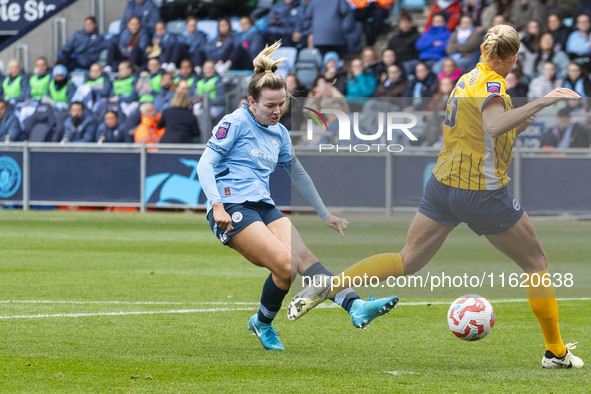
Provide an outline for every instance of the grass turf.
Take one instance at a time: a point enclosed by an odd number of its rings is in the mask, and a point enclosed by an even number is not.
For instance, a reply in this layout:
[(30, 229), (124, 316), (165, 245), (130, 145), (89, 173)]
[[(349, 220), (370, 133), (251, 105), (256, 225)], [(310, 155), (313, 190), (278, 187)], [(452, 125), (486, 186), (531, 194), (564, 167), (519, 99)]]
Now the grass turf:
[[(248, 391), (285, 392), (383, 392), (387, 391), (440, 392), (564, 392), (589, 392), (590, 369), (542, 371), (540, 363), (544, 348), (538, 325), (526, 302), (492, 301), (497, 317), (495, 327), (487, 339), (470, 343), (458, 340), (448, 331), (445, 317), (450, 299), (426, 298), (433, 305), (404, 298), (397, 310), (373, 322), (366, 331), (354, 328), (345, 312), (338, 308), (317, 309), (296, 322), (288, 322), (283, 310), (275, 322), (287, 352), (265, 352), (246, 327), (248, 319), (254, 312), (267, 271), (251, 265), (233, 251), (220, 245), (211, 233), (202, 214), (145, 214), (0, 211), (0, 392), (70, 392), (93, 391), (142, 392)], [(355, 217), (344, 241), (315, 218), (295, 216), (294, 221), (312, 250), (335, 271), (369, 254), (400, 249), (411, 217), (390, 219)], [(573, 269), (587, 282), (591, 221), (536, 221), (538, 233), (554, 267)], [(494, 263), (512, 268), (508, 260), (465, 227), (454, 230), (432, 263), (434, 271), (452, 271), (459, 266), (469, 266), (478, 272)], [(581, 342), (575, 354), (591, 361), (591, 300), (567, 300), (559, 302), (563, 339)], [(589, 297), (588, 283), (576, 289), (577, 297)], [(493, 297), (513, 295), (499, 291), (490, 293)]]

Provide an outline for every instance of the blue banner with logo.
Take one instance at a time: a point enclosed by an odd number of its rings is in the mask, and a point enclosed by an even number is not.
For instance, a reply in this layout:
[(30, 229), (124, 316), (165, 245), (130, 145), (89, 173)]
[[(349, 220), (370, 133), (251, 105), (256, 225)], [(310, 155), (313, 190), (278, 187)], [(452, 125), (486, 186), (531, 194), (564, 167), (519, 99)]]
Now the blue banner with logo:
[(23, 171), (22, 158), (23, 156), (21, 152), (0, 152), (0, 200), (11, 201), (22, 201), (22, 185)]
[(0, 34), (5, 35), (14, 35), (13, 37), (3, 42), (0, 46), (0, 50), (11, 44), (18, 39), (55, 14), (77, 0), (0, 0)]
[(30, 152), (30, 197), (32, 201), (93, 202), (123, 202), (138, 203), (140, 193), (140, 157), (139, 153), (85, 152)]

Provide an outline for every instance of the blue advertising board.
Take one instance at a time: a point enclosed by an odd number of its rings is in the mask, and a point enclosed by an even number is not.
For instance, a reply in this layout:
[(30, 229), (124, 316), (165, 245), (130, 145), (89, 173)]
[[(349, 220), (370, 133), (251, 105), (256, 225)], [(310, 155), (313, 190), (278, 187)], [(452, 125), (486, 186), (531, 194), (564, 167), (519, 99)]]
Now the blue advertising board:
[(0, 200), (13, 201), (22, 201), (22, 181), (23, 175), (22, 152), (0, 152)]

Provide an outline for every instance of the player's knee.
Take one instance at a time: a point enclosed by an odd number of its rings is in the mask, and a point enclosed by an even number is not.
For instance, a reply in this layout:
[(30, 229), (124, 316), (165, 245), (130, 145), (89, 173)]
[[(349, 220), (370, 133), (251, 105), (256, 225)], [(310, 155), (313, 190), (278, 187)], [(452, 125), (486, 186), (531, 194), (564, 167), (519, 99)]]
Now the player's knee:
[(283, 283), (290, 283), (293, 275), (292, 272), (292, 257), (290, 251), (286, 249), (283, 249), (273, 254), (272, 259), (272, 268), (271, 270), (276, 277)]

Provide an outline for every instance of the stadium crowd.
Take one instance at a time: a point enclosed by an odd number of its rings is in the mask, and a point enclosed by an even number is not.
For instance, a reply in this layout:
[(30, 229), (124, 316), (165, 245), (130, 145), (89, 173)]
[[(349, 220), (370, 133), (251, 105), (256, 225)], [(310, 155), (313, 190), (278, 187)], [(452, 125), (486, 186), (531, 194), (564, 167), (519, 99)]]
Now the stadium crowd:
[[(4, 75), (0, 76), (0, 141), (109, 142), (178, 143), (206, 141), (202, 120), (204, 112), (215, 122), (238, 104), (227, 101), (232, 72), (252, 71), (252, 59), (266, 44), (279, 40), (294, 53), (282, 70), (292, 97), (292, 108), (281, 120), (291, 130), (299, 130), (303, 124), (302, 107), (319, 108), (321, 104), (342, 102), (343, 111), (381, 108), (378, 98), (389, 98), (390, 108), (420, 111), (445, 111), (445, 103), (460, 76), (478, 63), (483, 33), (494, 24), (511, 24), (519, 31), (522, 43), (517, 67), (507, 76), (507, 93), (513, 97), (516, 106), (528, 98), (542, 97), (557, 86), (572, 88), (584, 98), (581, 102), (561, 110), (559, 119), (586, 113), (591, 105), (591, 81), (588, 73), (591, 68), (591, 1), (578, 0), (434, 0), (424, 27), (416, 26), (411, 15), (392, 0), (276, 0), (270, 9), (257, 9), (257, 1), (218, 0), (165, 2), (159, 7), (151, 0), (129, 0), (121, 19), (119, 31), (100, 35), (94, 17), (87, 17), (61, 49), (53, 66), (43, 57), (36, 59), (34, 73), (27, 75), (17, 60), (10, 61)], [(573, 121), (566, 123), (559, 121), (543, 133), (542, 144), (559, 147), (589, 147), (591, 131)], [(440, 141), (440, 118), (422, 119), (433, 126), (419, 138), (419, 145), (434, 145)], [(379, 54), (376, 49), (378, 36), (389, 33), (386, 47)], [(74, 80), (73, 75), (84, 75), (84, 81)], [(173, 21), (182, 16), (185, 22)]]

